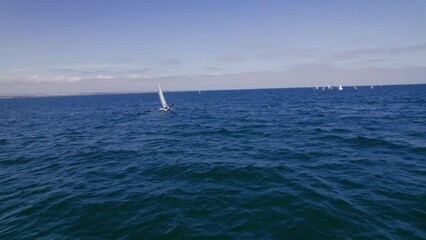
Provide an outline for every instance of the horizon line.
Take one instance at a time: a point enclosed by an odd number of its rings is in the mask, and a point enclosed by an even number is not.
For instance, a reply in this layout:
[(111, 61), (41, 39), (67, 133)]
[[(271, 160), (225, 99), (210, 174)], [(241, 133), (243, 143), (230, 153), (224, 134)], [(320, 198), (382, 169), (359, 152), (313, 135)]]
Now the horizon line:
[[(157, 93), (157, 91), (124, 91), (120, 92), (91, 92), (83, 93), (85, 92), (77, 93), (68, 93), (64, 94), (60, 93), (53, 94), (49, 93), (36, 93), (20, 94), (0, 95), (0, 99), (26, 98), (33, 98), (56, 97), (61, 97), (84, 96), (111, 95), (139, 94), (148, 94)], [(170, 92), (168, 93), (177, 92), (196, 92), (200, 91), (204, 92), (221, 91), (233, 91), (256, 90), (265, 90), (288, 89), (301, 89), (308, 88), (323, 87), (322, 85), (315, 85), (317, 86), (303, 87), (279, 87), (273, 88), (275, 87), (257, 88), (243, 88), (215, 89), (211, 89), (205, 90), (201, 89), (197, 90), (163, 90), (163, 92)], [(359, 85), (342, 85), (342, 87), (359, 87), (382, 86), (401, 86), (422, 85), (426, 85), (426, 83), (408, 83), (404, 84), (396, 83), (398, 84), (393, 84)], [(337, 87), (337, 85), (332, 85), (333, 87)]]

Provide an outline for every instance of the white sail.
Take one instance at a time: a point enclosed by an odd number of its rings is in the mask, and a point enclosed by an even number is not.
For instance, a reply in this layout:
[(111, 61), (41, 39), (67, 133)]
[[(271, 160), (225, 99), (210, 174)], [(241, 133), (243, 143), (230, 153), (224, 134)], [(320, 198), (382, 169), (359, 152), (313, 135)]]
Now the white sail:
[(342, 85), (339, 85), (338, 91), (339, 89), (340, 91), (343, 90)]
[(158, 85), (159, 89), (158, 93), (159, 95), (159, 96), (162, 106), (163, 109), (167, 109), (168, 106), (165, 99), (162, 91), (160, 85)]

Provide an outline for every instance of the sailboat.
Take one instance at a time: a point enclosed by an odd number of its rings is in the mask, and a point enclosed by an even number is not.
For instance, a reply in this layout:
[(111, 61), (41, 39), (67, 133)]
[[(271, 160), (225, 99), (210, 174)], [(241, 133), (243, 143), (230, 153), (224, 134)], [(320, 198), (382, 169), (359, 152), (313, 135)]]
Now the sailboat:
[(158, 93), (162, 107), (158, 110), (162, 111), (166, 111), (173, 110), (170, 108), (174, 105), (173, 104), (169, 106), (166, 101), (165, 99), (161, 88), (159, 84), (158, 87)]
[(352, 87), (356, 90), (357, 88), (357, 86)]
[(339, 85), (338, 89), (339, 91), (343, 90), (342, 85)]

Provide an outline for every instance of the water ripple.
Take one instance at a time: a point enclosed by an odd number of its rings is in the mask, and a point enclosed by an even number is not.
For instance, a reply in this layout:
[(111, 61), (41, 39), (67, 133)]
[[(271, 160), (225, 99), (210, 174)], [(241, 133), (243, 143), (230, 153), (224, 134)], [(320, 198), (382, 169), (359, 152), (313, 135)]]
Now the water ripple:
[(320, 92), (309, 89), (289, 89), (205, 92), (201, 95), (189, 92), (167, 93), (167, 97), (176, 103), (176, 114), (159, 113), (157, 94), (135, 94), (0, 100), (2, 116), (0, 123), (0, 239), (282, 239), (424, 239), (426, 235), (425, 187), (426, 113), (425, 85), (384, 87), (373, 91), (364, 89)]

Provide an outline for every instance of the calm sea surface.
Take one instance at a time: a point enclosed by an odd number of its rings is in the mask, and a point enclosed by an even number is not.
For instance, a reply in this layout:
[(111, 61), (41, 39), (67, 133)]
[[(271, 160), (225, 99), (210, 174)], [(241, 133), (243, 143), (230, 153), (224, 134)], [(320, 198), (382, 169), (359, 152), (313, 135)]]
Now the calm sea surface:
[(166, 100), (175, 103), (175, 113), (158, 112), (160, 105), (157, 94), (138, 94), (6, 99), (0, 99), (0, 239), (426, 239), (426, 85), (405, 86), (360, 87), (356, 90), (347, 87), (342, 91), (332, 90), (292, 89), (221, 91), (165, 93)]

